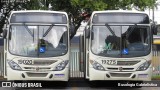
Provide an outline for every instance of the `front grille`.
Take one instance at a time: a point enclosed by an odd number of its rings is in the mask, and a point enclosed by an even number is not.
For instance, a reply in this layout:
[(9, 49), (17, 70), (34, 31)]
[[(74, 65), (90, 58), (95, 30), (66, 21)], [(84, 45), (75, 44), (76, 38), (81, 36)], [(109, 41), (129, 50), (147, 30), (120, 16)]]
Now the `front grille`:
[(118, 70), (118, 68), (106, 68), (109, 70)]
[(133, 70), (135, 68), (123, 68), (123, 70)]
[(46, 77), (48, 73), (29, 73), (28, 71), (27, 75), (30, 77)]
[(44, 71), (52, 69), (48, 67), (24, 67), (25, 70), (34, 70), (38, 69), (40, 71)]
[(131, 73), (110, 73), (111, 77), (130, 77), (131, 75)]
[(55, 60), (34, 60), (34, 64), (32, 65), (50, 65), (56, 62)]
[(134, 65), (140, 62), (141, 61), (117, 61), (117, 65), (130, 65), (128, 66), (133, 65)]
[[(122, 71), (134, 70), (134, 68), (122, 68)], [(118, 71), (120, 69), (116, 68), (111, 67), (113, 68), (109, 67), (106, 69), (110, 70), (114, 70)]]

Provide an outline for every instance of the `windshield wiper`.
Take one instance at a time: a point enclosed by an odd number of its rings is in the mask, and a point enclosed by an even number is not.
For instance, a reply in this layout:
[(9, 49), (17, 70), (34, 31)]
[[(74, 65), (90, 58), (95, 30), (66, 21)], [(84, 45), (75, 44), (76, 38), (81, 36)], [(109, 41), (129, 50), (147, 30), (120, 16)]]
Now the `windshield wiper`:
[(137, 28), (137, 24), (134, 24), (133, 28), (132, 26), (131, 28), (126, 36), (128, 39), (128, 37), (132, 32), (135, 28), (136, 26)]
[(53, 27), (54, 26), (53, 23), (43, 35), (44, 38), (50, 31)]
[(112, 34), (112, 35), (116, 36), (116, 35), (108, 24), (106, 23), (105, 25), (109, 30)]
[(24, 24), (25, 25), (23, 25), (32, 37), (34, 36), (28, 27)]

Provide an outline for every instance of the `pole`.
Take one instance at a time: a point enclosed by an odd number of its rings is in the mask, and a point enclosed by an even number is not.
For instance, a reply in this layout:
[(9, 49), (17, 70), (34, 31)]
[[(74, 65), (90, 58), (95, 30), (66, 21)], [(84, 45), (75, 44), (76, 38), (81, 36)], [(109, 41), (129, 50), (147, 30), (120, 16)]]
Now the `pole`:
[(152, 18), (154, 24), (154, 6), (153, 4), (152, 11)]

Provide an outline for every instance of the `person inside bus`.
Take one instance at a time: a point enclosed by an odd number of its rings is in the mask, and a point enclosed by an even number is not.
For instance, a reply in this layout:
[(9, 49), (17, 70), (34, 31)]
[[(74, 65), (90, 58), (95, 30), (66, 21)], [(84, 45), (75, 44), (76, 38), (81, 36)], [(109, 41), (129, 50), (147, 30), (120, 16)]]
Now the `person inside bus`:
[(127, 38), (128, 42), (128, 46), (129, 50), (133, 51), (140, 50), (144, 50), (145, 46), (146, 48), (145, 43), (148, 43), (146, 41), (148, 37), (147, 36), (147, 32), (145, 31), (148, 31), (143, 28), (133, 28), (135, 29), (131, 31)]
[(39, 47), (42, 47), (46, 49), (47, 51), (49, 48), (53, 48), (53, 45), (46, 40), (42, 39), (40, 39), (39, 42)]
[(109, 49), (118, 50), (120, 47), (120, 37), (115, 36), (111, 35), (107, 36), (105, 40), (106, 46), (107, 48), (105, 49)]
[(44, 39), (40, 39), (39, 42), (39, 46), (42, 47), (46, 47), (46, 43), (47, 44), (45, 40)]

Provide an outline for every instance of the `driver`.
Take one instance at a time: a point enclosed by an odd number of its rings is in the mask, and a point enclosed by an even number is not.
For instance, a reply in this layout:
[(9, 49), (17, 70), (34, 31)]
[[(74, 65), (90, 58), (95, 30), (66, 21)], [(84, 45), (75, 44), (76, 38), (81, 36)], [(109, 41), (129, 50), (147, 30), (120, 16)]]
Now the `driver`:
[[(108, 45), (108, 46), (105, 47), (111, 48), (109, 49), (119, 49), (120, 41), (120, 37), (114, 36), (113, 36), (110, 35), (106, 37), (105, 41), (106, 45)], [(111, 47), (108, 47), (109, 45), (110, 46)]]
[(40, 47), (46, 47), (47, 43), (44, 39), (40, 39), (39, 44)]
[(46, 49), (50, 47), (54, 48), (53, 47), (53, 45), (46, 40), (42, 39), (40, 39), (39, 42), (39, 46), (42, 47), (46, 48)]

